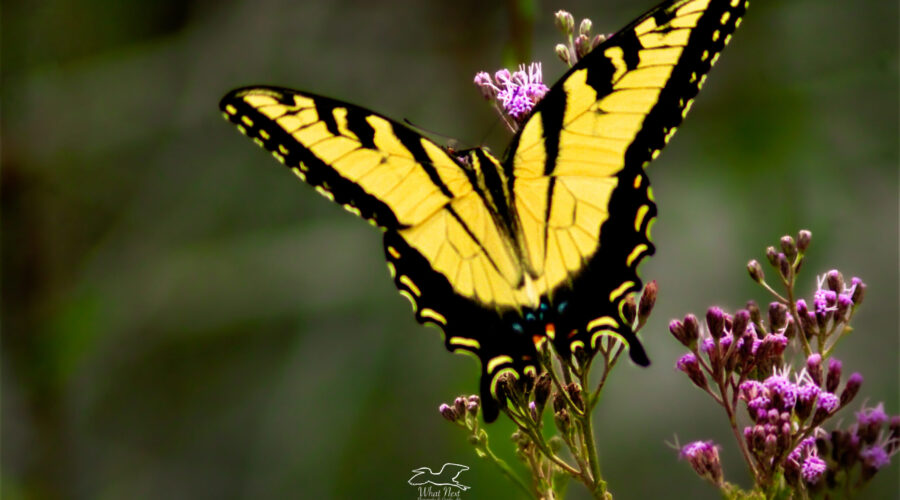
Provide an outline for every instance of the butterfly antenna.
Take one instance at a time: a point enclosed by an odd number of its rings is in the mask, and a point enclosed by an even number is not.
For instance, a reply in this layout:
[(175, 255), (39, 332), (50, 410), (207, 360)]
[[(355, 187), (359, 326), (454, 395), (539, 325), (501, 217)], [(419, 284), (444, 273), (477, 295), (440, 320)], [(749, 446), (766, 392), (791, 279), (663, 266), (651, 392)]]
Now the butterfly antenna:
[(453, 137), (433, 131), (417, 125), (408, 119), (404, 118), (403, 122), (407, 125), (425, 134), (442, 138), (450, 150), (457, 150), (468, 149), (460, 147), (462, 142)]

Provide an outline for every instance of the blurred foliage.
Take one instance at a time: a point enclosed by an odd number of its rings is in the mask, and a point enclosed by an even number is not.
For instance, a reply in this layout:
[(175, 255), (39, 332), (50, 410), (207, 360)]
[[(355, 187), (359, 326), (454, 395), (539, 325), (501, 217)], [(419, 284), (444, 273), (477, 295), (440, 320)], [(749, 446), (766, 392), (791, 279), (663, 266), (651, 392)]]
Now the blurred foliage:
[[(387, 277), (378, 234), (304, 187), (219, 118), (216, 103), (229, 88), (254, 83), (280, 84), (336, 96), (460, 139), (462, 147), (487, 143), (500, 152), (508, 138), (471, 83), (474, 72), (513, 62), (532, 49), (551, 83), (564, 71), (553, 55), (552, 12), (562, 7), (593, 19), (595, 30), (611, 32), (651, 6), (626, 0), (551, 2), (286, 1), (115, 2), (110, 0), (5, 0), (2, 4), (2, 321), (2, 493), (4, 498), (415, 498), (407, 480), (412, 468), (454, 462), (468, 465), (466, 498), (506, 498), (513, 491), (495, 471), (474, 457), (457, 432), (435, 411), (440, 402), (477, 389), (477, 371), (470, 359), (445, 353), (437, 331), (419, 327)], [(833, 267), (865, 279), (870, 289), (853, 334), (838, 351), (847, 372), (864, 372), (863, 397), (898, 411), (898, 4), (893, 1), (829, 2), (799, 0), (754, 3), (677, 137), (650, 170), (661, 215), (653, 236), (659, 250), (641, 271), (661, 286), (656, 312), (643, 335), (654, 365), (645, 370), (625, 364), (616, 371), (598, 411), (598, 435), (605, 474), (617, 499), (671, 497), (716, 498), (664, 442), (712, 438), (724, 444), (725, 473), (738, 480), (743, 472), (722, 414), (671, 367), (680, 351), (666, 331), (667, 320), (717, 304), (733, 310), (749, 298), (766, 299), (745, 275), (744, 264), (783, 234), (807, 227), (815, 235), (806, 272), (821, 273)], [(899, 469), (896, 463), (872, 484), (872, 499), (896, 495)], [(493, 431), (498, 445), (511, 429), (500, 422)]]

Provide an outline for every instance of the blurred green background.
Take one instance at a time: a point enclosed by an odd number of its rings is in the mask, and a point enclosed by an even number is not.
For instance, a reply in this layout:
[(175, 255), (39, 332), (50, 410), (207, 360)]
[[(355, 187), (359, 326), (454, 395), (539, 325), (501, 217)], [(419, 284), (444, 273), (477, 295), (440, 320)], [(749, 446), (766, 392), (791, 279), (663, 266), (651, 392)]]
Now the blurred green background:
[[(321, 199), (221, 119), (216, 103), (229, 88), (256, 83), (279, 84), (338, 97), (460, 139), (462, 148), (486, 143), (501, 152), (508, 139), (471, 81), (477, 70), (493, 71), (531, 47), (550, 83), (565, 69), (554, 57), (552, 13), (560, 7), (593, 19), (596, 32), (612, 32), (650, 7), (654, 0), (511, 2), (329, 1), (221, 1), (8, 0), (2, 2), (2, 495), (7, 499), (306, 498), (416, 498), (407, 480), (413, 467), (467, 463), (465, 498), (507, 498), (515, 491), (490, 465), (475, 458), (461, 431), (438, 416), (438, 404), (477, 389), (478, 370), (471, 359), (445, 352), (438, 331), (418, 326), (388, 278), (378, 232)], [(646, 370), (624, 362), (615, 372), (596, 415), (602, 466), (616, 498), (718, 498), (665, 443), (710, 438), (722, 444), (727, 478), (749, 484), (722, 412), (672, 367), (682, 350), (666, 330), (669, 319), (716, 304), (733, 311), (748, 299), (769, 300), (747, 276), (744, 265), (784, 234), (807, 228), (815, 234), (801, 290), (811, 296), (817, 275), (835, 267), (865, 280), (870, 288), (853, 333), (837, 351), (847, 372), (862, 371), (866, 381), (853, 407), (884, 400), (889, 413), (898, 413), (898, 2), (891, 0), (849, 2), (754, 2), (677, 136), (650, 170), (660, 214), (653, 231), (658, 253), (643, 266), (642, 275), (660, 283), (658, 306), (642, 338), (654, 364)], [(876, 478), (865, 498), (898, 498), (897, 463)], [(508, 424), (491, 425), (494, 445), (509, 457)], [(580, 485), (571, 485), (572, 498), (585, 498)]]

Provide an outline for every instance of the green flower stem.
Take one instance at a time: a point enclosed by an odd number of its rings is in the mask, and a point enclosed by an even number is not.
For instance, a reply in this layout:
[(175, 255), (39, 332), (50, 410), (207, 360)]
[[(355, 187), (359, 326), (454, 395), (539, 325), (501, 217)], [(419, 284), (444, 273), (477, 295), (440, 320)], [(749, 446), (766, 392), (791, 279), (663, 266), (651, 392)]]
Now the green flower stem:
[[(586, 452), (591, 473), (595, 487), (591, 490), (596, 493), (596, 487), (600, 487), (600, 494), (606, 494), (605, 482), (602, 478), (601, 474), (596, 446), (594, 440), (594, 436), (591, 416), (588, 415), (581, 419), (582, 433), (582, 439), (585, 444)], [(602, 495), (598, 498), (603, 498)]]
[(544, 455), (563, 470), (573, 476), (580, 479), (582, 475), (582, 473), (567, 463), (550, 450), (539, 430), (528, 425), (517, 424), (521, 430), (527, 434), (531, 438), (533, 443), (539, 448)]
[(534, 491), (512, 470), (506, 462), (495, 455), (489, 447), (488, 442), (487, 433), (482, 433), (483, 439), (477, 439), (475, 444), (476, 450), (480, 451), (479, 455), (489, 459), (499, 468), (501, 472), (525, 493), (531, 497), (535, 497)]
[[(784, 298), (776, 291), (765, 281), (761, 280), (759, 283), (768, 291), (778, 300), (786, 305), (793, 300), (789, 298)], [(782, 281), (787, 287), (787, 283), (783, 280)]]

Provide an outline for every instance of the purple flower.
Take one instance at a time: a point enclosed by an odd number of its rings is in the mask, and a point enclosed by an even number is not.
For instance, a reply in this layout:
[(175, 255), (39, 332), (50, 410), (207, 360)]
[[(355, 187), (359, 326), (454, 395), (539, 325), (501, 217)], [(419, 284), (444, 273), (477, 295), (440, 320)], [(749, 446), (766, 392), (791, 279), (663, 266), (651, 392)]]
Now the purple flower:
[(864, 466), (865, 467), (875, 471), (879, 470), (890, 463), (890, 457), (881, 446), (872, 446), (860, 452), (860, 457)]
[(824, 474), (827, 468), (825, 461), (820, 458), (816, 455), (809, 455), (803, 462), (801, 469), (801, 474), (805, 482), (809, 484), (817, 484)]
[(837, 295), (834, 291), (825, 289), (819, 289), (814, 294), (814, 298), (813, 302), (816, 314), (824, 314), (829, 311), (833, 311), (836, 309)]
[(821, 392), (818, 397), (818, 407), (824, 410), (830, 414), (836, 411), (840, 406), (840, 400), (837, 396), (832, 393), (828, 392)]
[(765, 393), (765, 389), (762, 383), (755, 380), (748, 380), (740, 384), (739, 390), (740, 392), (740, 397), (748, 401), (752, 400)]
[(816, 385), (811, 383), (807, 383), (800, 386), (797, 391), (797, 396), (799, 401), (803, 403), (813, 403), (817, 398), (821, 392), (821, 389)]
[(769, 390), (773, 401), (779, 403), (780, 409), (786, 410), (791, 408), (795, 405), (797, 397), (797, 389), (796, 385), (790, 382), (785, 376), (777, 375), (772, 375), (764, 381), (765, 387)]
[(795, 408), (797, 415), (801, 420), (805, 420), (811, 414), (821, 390), (817, 385), (811, 382), (807, 382), (799, 386), (797, 390), (797, 401)]
[(856, 413), (857, 421), (859, 426), (868, 426), (881, 427), (888, 419), (888, 415), (884, 412), (883, 403), (879, 403), (875, 408), (865, 408)]
[(791, 460), (799, 461), (803, 456), (808, 455), (811, 451), (815, 449), (815, 439), (813, 436), (809, 436), (801, 441), (790, 453), (787, 458)]
[(549, 89), (542, 81), (542, 69), (540, 63), (533, 63), (528, 66), (520, 65), (518, 70), (512, 73), (506, 69), (502, 69), (496, 72), (493, 79), (485, 72), (479, 72), (475, 77), (474, 82), (479, 88), (486, 99), (496, 99), (500, 104), (504, 113), (520, 123), (529, 115), (535, 104), (542, 99)]

